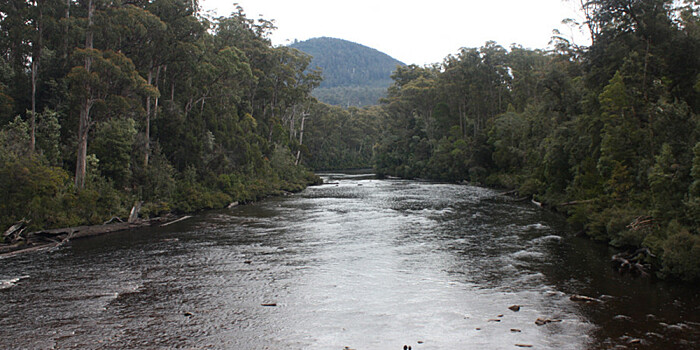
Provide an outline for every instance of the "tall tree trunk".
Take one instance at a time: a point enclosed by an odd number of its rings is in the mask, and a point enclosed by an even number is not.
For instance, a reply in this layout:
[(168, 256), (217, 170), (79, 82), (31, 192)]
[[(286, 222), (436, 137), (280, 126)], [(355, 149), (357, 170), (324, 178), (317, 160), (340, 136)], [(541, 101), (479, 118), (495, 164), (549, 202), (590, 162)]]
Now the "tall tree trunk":
[[(76, 165), (75, 184), (78, 189), (83, 189), (85, 185), (86, 171), (86, 164), (87, 148), (88, 134), (90, 126), (90, 111), (92, 104), (91, 95), (91, 88), (88, 82), (85, 82), (86, 96), (81, 105), (79, 125), (77, 159)], [(85, 48), (89, 50), (93, 48), (93, 36), (92, 29), (94, 9), (93, 4), (93, 0), (88, 0), (88, 24), (86, 34), (86, 39)], [(85, 70), (89, 73), (91, 70), (92, 59), (89, 53), (85, 59)]]
[(66, 0), (66, 4), (65, 17), (66, 21), (64, 21), (63, 28), (63, 60), (64, 64), (67, 64), (68, 50), (69, 42), (68, 44), (69, 37), (68, 33), (69, 29), (69, 25), (68, 20), (70, 17), (70, 12), (71, 0)]
[[(146, 117), (145, 136), (145, 140), (144, 169), (148, 166), (149, 161), (150, 147), (150, 127), (151, 105), (151, 96), (149, 95), (146, 100)], [(152, 60), (148, 72), (147, 81), (148, 85), (152, 85), (153, 71), (153, 63)]]
[(302, 116), (300, 129), (299, 148), (297, 152), (295, 164), (297, 166), (299, 165), (301, 154), (301, 146), (303, 145), (303, 141), (304, 127), (306, 117), (310, 114), (306, 113), (303, 113)]
[(81, 106), (79, 126), (77, 158), (75, 180), (75, 184), (78, 189), (82, 189), (85, 185), (86, 169), (87, 143), (90, 124), (89, 118), (90, 108), (90, 101), (83, 101)]
[(35, 152), (36, 136), (36, 94), (37, 76), (37, 72), (38, 66), (37, 59), (34, 55), (32, 58), (32, 72), (31, 81), (32, 85), (31, 104), (31, 110), (30, 133), (30, 152), (33, 153)]
[(31, 106), (32, 109), (31, 114), (30, 147), (30, 151), (34, 154), (36, 147), (36, 99), (37, 81), (40, 67), (40, 62), (42, 50), (43, 22), (43, 1), (38, 0), (36, 3), (39, 11), (39, 15), (37, 23), (37, 39), (34, 43), (34, 48), (32, 56), (32, 72), (31, 81), (32, 85)]

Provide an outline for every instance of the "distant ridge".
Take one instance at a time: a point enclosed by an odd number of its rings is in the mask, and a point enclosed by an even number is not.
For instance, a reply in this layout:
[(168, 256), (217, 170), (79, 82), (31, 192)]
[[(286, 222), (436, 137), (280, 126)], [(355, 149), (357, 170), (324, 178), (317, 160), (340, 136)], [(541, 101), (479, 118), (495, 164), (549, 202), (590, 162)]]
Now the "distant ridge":
[(346, 40), (327, 37), (321, 37), (293, 43), (289, 46), (313, 56), (310, 68), (320, 67), (323, 72), (324, 80), (318, 88), (314, 90), (313, 95), (323, 102), (346, 107), (354, 106), (358, 107), (377, 104), (380, 98), (385, 96), (386, 90), (392, 83), (390, 76), (397, 66), (401, 66), (405, 64), (378, 50)]

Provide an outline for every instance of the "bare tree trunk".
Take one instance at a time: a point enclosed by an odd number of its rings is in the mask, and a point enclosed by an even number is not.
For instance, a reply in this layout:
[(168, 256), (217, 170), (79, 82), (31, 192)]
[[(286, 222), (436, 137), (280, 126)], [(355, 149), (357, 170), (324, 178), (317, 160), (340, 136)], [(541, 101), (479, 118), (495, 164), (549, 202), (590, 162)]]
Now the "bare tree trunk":
[(292, 109), (291, 115), (289, 119), (289, 134), (290, 140), (292, 140), (297, 137), (296, 136), (295, 123), (297, 106), (293, 106)]
[(37, 5), (39, 12), (39, 18), (37, 24), (38, 31), (33, 54), (32, 55), (32, 73), (31, 80), (32, 86), (31, 107), (32, 105), (31, 118), (30, 143), (30, 151), (34, 154), (36, 147), (36, 98), (37, 82), (40, 66), (40, 61), (42, 52), (43, 20), (43, 1), (37, 1)]
[(77, 158), (75, 180), (75, 184), (78, 189), (82, 189), (85, 185), (86, 169), (87, 143), (90, 123), (89, 122), (90, 101), (84, 101), (81, 107), (79, 126), (78, 143)]
[(460, 125), (462, 133), (462, 138), (465, 139), (467, 138), (467, 118), (466, 107), (466, 103), (462, 102), (460, 102), (459, 107), (459, 112), (458, 110), (460, 121)]
[(31, 106), (30, 136), (30, 152), (33, 153), (35, 152), (36, 136), (36, 94), (37, 76), (37, 72), (38, 66), (37, 59), (34, 55), (32, 58), (32, 74), (31, 81), (32, 85)]
[(156, 89), (158, 89), (159, 93), (159, 96), (155, 98), (154, 108), (153, 115), (154, 119), (157, 119), (157, 117), (159, 102), (160, 91), (159, 88), (159, 82), (161, 69), (164, 68), (162, 65), (159, 65), (156, 71), (155, 84)]
[[(144, 165), (143, 165), (145, 169), (148, 165), (149, 161), (150, 147), (150, 127), (151, 105), (151, 96), (149, 95), (146, 100), (146, 117), (145, 136)], [(148, 71), (147, 81), (148, 85), (152, 85), (153, 71), (153, 63), (152, 61)]]
[(303, 113), (302, 116), (300, 129), (299, 148), (297, 152), (295, 165), (298, 166), (300, 161), (301, 153), (301, 147), (303, 144), (303, 140), (304, 130), (305, 120), (308, 115), (308, 113)]
[[(77, 159), (76, 165), (75, 184), (78, 189), (83, 189), (85, 185), (86, 171), (86, 164), (87, 148), (88, 134), (90, 126), (90, 110), (92, 105), (91, 94), (91, 88), (88, 82), (85, 82), (86, 96), (81, 105), (79, 125)], [(88, 28), (86, 32), (86, 49), (93, 49), (93, 36), (92, 29), (94, 9), (93, 4), (93, 0), (89, 0), (88, 5)], [(85, 70), (89, 73), (91, 70), (92, 59), (89, 53), (85, 59)]]

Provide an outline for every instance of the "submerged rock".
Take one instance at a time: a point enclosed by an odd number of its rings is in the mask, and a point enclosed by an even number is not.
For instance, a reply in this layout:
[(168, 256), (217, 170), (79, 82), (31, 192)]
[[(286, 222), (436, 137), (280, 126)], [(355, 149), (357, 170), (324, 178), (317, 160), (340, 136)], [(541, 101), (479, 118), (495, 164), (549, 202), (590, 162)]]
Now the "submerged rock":
[(634, 320), (630, 317), (625, 315), (617, 315), (613, 317), (613, 320), (620, 321), (630, 321)]
[(562, 320), (560, 319), (554, 319), (542, 318), (538, 318), (535, 322), (536, 325), (540, 326), (545, 325), (549, 323), (555, 323), (562, 322)]

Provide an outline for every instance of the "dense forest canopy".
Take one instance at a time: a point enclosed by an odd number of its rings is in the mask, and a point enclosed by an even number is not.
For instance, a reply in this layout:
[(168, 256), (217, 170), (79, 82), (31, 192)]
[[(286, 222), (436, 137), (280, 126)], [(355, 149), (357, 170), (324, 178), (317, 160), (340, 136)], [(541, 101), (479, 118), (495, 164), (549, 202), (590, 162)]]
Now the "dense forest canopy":
[(284, 190), (299, 190), (316, 178), (299, 164), (303, 119), (314, 100), (309, 93), (320, 81), (318, 74), (305, 72), (311, 57), (288, 47), (272, 47), (267, 35), (274, 29), (272, 21), (248, 19), (241, 8), (228, 17), (209, 18), (199, 15), (196, 2), (185, 0), (124, 1), (100, 0), (10, 0), (0, 3), (0, 183), (0, 226), (6, 227), (22, 219), (31, 221), (31, 227), (41, 228), (103, 222), (113, 216), (125, 216), (135, 201), (145, 201), (143, 215), (221, 207), (233, 201), (247, 201)]
[(595, 0), (580, 2), (587, 21), (583, 24), (592, 34), (591, 47), (577, 47), (560, 35), (554, 35), (552, 51), (526, 49), (516, 45), (507, 49), (491, 41), (480, 48), (465, 48), (436, 65), (423, 67), (411, 66), (400, 68), (393, 75), (394, 82), (383, 105), (385, 120), (375, 155), (377, 173), (410, 178), (418, 177), (454, 181), (462, 180), (517, 189), (524, 196), (530, 196), (568, 214), (573, 225), (596, 239), (624, 248), (643, 248), (636, 259), (639, 264), (653, 263), (662, 267), (661, 274), (692, 280), (700, 279), (700, 72), (700, 26), (697, 1), (639, 0)]
[(361, 107), (379, 104), (379, 99), (386, 96), (386, 90), (392, 84), (391, 75), (398, 66), (405, 66), (402, 62), (374, 49), (349, 41), (335, 38), (321, 37), (293, 43), (290, 47), (297, 49), (312, 56), (310, 68), (321, 68), (323, 80), (319, 86), (311, 93), (322, 102), (343, 107)]

